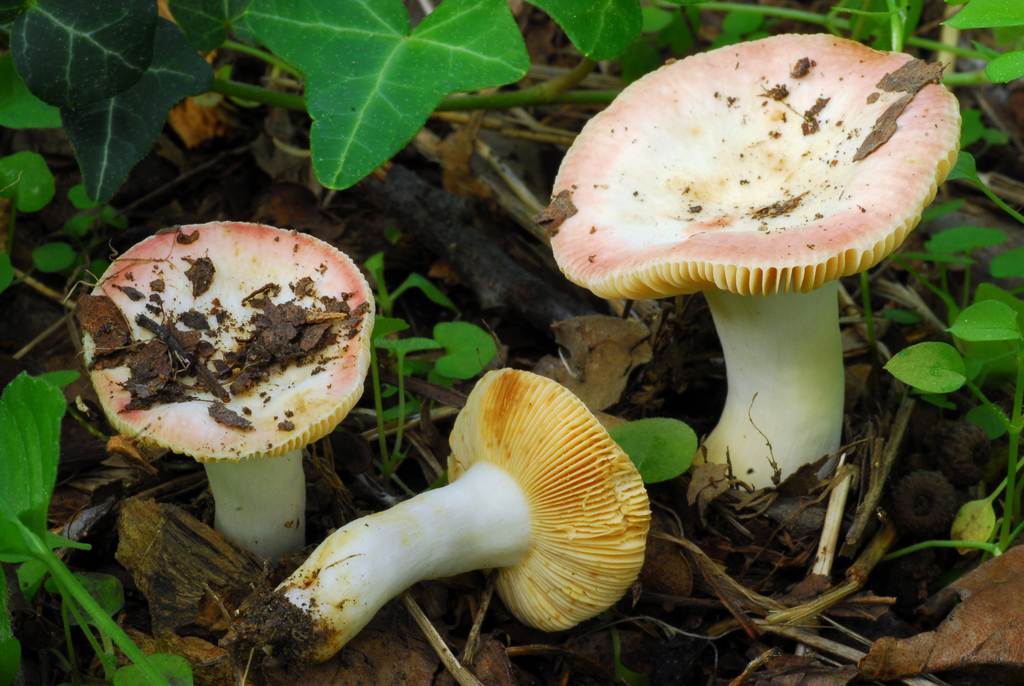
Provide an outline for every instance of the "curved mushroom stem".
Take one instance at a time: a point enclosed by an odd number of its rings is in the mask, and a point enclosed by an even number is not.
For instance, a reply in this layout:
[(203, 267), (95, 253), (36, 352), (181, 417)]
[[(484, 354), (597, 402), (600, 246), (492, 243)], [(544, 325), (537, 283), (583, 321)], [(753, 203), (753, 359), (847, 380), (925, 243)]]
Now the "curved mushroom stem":
[[(501, 468), (487, 463), (477, 463), (450, 485), (421, 494), (386, 511), (355, 520), (331, 535), (272, 595), (270, 613), (258, 619), (268, 643), (286, 655), (299, 655), (304, 659), (323, 660), (329, 658), (362, 629), (386, 602), (420, 580), (451, 576), (472, 570), (511, 566), (523, 558), (530, 546), (531, 516), (526, 496), (513, 478)], [(312, 626), (307, 637), (295, 629), (310, 621)], [(275, 645), (275, 639), (301, 643), (301, 645)], [(307, 616), (297, 620), (296, 610)]]
[(268, 559), (276, 559), (295, 553), (305, 545), (305, 479), (302, 467), (302, 448), (276, 457), (257, 457), (239, 461), (225, 460), (204, 462), (215, 503), (215, 529), (241, 547)]
[(841, 437), (845, 380), (838, 316), (837, 282), (829, 282), (813, 292), (760, 296), (743, 296), (717, 290), (705, 292), (722, 346), (728, 378), (728, 395), (721, 419), (706, 441), (709, 462), (725, 463), (727, 449), (734, 476), (758, 488), (772, 485), (773, 472), (765, 437), (771, 444), (771, 453), (784, 479), (798, 468), (838, 449)]

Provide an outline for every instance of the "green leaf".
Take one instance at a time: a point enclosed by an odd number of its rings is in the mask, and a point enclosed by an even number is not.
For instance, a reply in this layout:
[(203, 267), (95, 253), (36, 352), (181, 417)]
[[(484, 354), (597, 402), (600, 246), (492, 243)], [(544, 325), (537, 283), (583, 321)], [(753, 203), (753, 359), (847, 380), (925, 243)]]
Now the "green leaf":
[(99, 215), (104, 222), (116, 228), (123, 229), (127, 228), (128, 224), (127, 217), (121, 214), (109, 206), (105, 205), (100, 208)]
[(927, 342), (912, 346), (896, 354), (885, 364), (885, 369), (898, 379), (911, 386), (927, 393), (950, 393), (960, 388), (966, 380), (966, 371), (963, 359), (955, 348), (947, 344), (938, 342)]
[(36, 559), (30, 559), (19, 565), (17, 570), (17, 574), (20, 590), (30, 605), (42, 586), (48, 574), (48, 570), (43, 562)]
[(37, 375), (36, 377), (58, 388), (63, 388), (69, 385), (79, 379), (81, 375), (79, 371), (73, 370), (60, 370), (58, 371), (47, 372)]
[(937, 253), (922, 253), (904, 252), (897, 255), (898, 258), (906, 258), (939, 263), (973, 264), (976, 262), (969, 258), (950, 255), (946, 255)]
[(68, 198), (76, 209), (84, 210), (85, 209), (93, 209), (101, 205), (89, 198), (84, 185), (82, 184), (77, 184), (70, 188), (67, 195)]
[[(445, 0), (409, 34), (409, 18), (400, 0), (254, 0), (245, 15), (249, 26), (266, 45), (306, 74), (306, 105), (314, 121), (310, 135), (314, 168), (319, 181), (329, 188), (342, 189), (351, 186), (402, 148), (418, 131), (441, 99), (450, 92), (503, 85), (522, 78), (529, 66), (529, 58), (515, 23), (504, 0)], [(639, 11), (636, 7), (637, 27), (639, 31)]]
[(381, 316), (376, 316), (374, 322), (374, 326), (371, 335), (371, 342), (375, 342), (380, 338), (388, 334), (408, 329), (409, 327), (408, 323), (399, 318), (393, 318)]
[(921, 219), (921, 223), (934, 220), (958, 210), (965, 203), (965, 198), (959, 198), (954, 200), (936, 205), (931, 206), (923, 212)]
[(116, 0), (81, 2), (62, 0), (37, 0), (16, 18), (11, 33), (11, 49), (16, 67), (30, 90), (43, 101), (56, 107), (76, 108), (109, 98), (128, 89), (141, 79), (153, 57), (154, 34), (157, 17), (157, 0)]
[(47, 531), (45, 538), (46, 545), (52, 550), (58, 548), (65, 547), (80, 550), (91, 550), (91, 545), (81, 542), (77, 542), (55, 533)]
[(403, 234), (396, 226), (390, 225), (384, 229), (385, 238), (390, 244), (394, 245), (400, 240)]
[(996, 440), (1008, 432), (1006, 426), (991, 408), (984, 405), (980, 405), (971, 409), (965, 414), (965, 418), (983, 429), (990, 440)]
[(1017, 317), (1018, 329), (1024, 321), (1024, 301), (1022, 301), (1009, 292), (989, 282), (983, 282), (978, 285), (975, 293), (974, 302), (976, 303), (988, 300), (996, 300), (1008, 306), (1017, 313)]
[(641, 33), (658, 33), (668, 26), (673, 20), (672, 13), (661, 8), (653, 6), (645, 6), (641, 8), (642, 22)]
[(417, 273), (413, 273), (408, 276), (402, 284), (391, 293), (391, 301), (395, 300), (403, 293), (411, 288), (416, 288), (422, 291), (428, 299), (437, 304), (448, 308), (457, 313), (459, 312), (454, 303), (446, 296), (431, 282), (425, 277)]
[(932, 253), (953, 253), (962, 252), (969, 253), (975, 249), (997, 245), (1006, 241), (1006, 234), (998, 229), (973, 226), (963, 226), (947, 229), (936, 234), (925, 243), (925, 249)]
[(921, 400), (940, 408), (954, 411), (958, 408), (955, 404), (948, 400), (945, 394), (922, 393), (919, 396)]
[[(20, 664), (21, 652), (21, 647), (19, 642), (14, 636), (0, 641), (0, 686), (10, 686), (17, 675)], [(6, 614), (6, 608), (0, 607), (0, 613)]]
[(14, 274), (9, 254), (4, 253), (0, 253), (0, 294), (9, 287), (13, 280)]
[[(147, 656), (151, 664), (166, 680), (169, 686), (193, 686), (193, 675), (188, 661), (181, 656), (163, 653), (157, 653)], [(151, 686), (150, 680), (145, 677), (139, 668), (134, 665), (127, 665), (117, 670), (113, 677), (113, 686)]]
[(82, 213), (74, 216), (66, 222), (61, 230), (66, 234), (73, 237), (80, 238), (84, 237), (89, 231), (97, 218), (95, 214), (89, 213)]
[(60, 242), (55, 242), (40, 246), (32, 251), (33, 263), (38, 270), (44, 273), (54, 273), (70, 267), (76, 259), (76, 255), (72, 247), (66, 243)]
[(31, 532), (39, 536), (46, 534), (46, 517), (49, 500), (55, 483), (59, 456), (60, 422), (66, 408), (64, 396), (60, 390), (43, 380), (33, 378), (22, 372), (7, 386), (0, 398), (0, 552), (18, 552), (24, 550), (20, 529), (15, 522), (19, 522)]
[(35, 152), (23, 151), (0, 159), (0, 197), (16, 199), (17, 210), (24, 212), (35, 212), (46, 206), (53, 198), (55, 191), (54, 178), (42, 157)]
[(996, 300), (987, 300), (973, 304), (962, 311), (948, 331), (960, 339), (966, 341), (1007, 341), (1020, 340), (1021, 336), (1017, 322), (1017, 313), (1009, 306)]
[(998, 83), (1005, 83), (1024, 76), (1024, 51), (1013, 51), (999, 56), (990, 62), (985, 69), (985, 73), (991, 81)]
[(947, 177), (947, 181), (963, 179), (969, 180), (977, 185), (981, 186), (981, 182), (977, 174), (975, 158), (970, 154), (961, 150), (958, 155), (957, 161)]
[(688, 425), (678, 420), (667, 418), (646, 418), (617, 426), (609, 432), (611, 436), (633, 462), (645, 483), (656, 483), (676, 477), (690, 467), (698, 446), (697, 436)]
[(1016, 26), (1024, 24), (1024, 13), (1016, 0), (971, 0), (971, 2), (956, 15), (943, 24), (958, 29), (985, 28), (1001, 26)]
[[(124, 590), (119, 578), (110, 575), (91, 572), (79, 572), (74, 575), (84, 589), (109, 616), (114, 616), (124, 605)], [(45, 581), (45, 586), (48, 591), (59, 594), (59, 586), (52, 577)], [(86, 620), (86, 623), (95, 626), (95, 622), (91, 621), (88, 614), (74, 598), (64, 598), (69, 602), (76, 602), (80, 612)], [(72, 614), (68, 622), (73, 626), (78, 626), (77, 619)]]
[(726, 14), (722, 22), (722, 31), (726, 33), (740, 35), (745, 35), (753, 32), (760, 28), (764, 21), (764, 16), (756, 12), (744, 12), (734, 11)]
[(493, 337), (479, 327), (467, 322), (442, 322), (434, 326), (433, 333), (434, 339), (444, 347), (447, 354), (436, 361), (435, 367), (440, 374), (453, 379), (469, 379), (479, 374), (494, 357), (497, 352)]
[(534, 4), (542, 9), (558, 23), (581, 53), (596, 61), (617, 57), (638, 37), (643, 22), (638, 0), (602, 0), (598, 2), (591, 0), (535, 0)]
[[(952, 524), (950, 538), (954, 541), (965, 541), (988, 542), (996, 528), (996, 515), (990, 500), (979, 500), (969, 501), (962, 506)], [(965, 554), (976, 549), (965, 547), (957, 549), (960, 554)]]
[(60, 127), (61, 123), (58, 109), (41, 101), (29, 91), (23, 80), (14, 67), (12, 55), (9, 53), (0, 58), (0, 126), (17, 129), (24, 128), (49, 128)]
[(1001, 254), (992, 259), (989, 266), (992, 276), (998, 278), (1024, 278), (1024, 248), (1017, 248)]
[(400, 356), (424, 350), (442, 348), (441, 344), (432, 339), (417, 337), (411, 337), (403, 339), (377, 339), (375, 343), (377, 348), (389, 350)]
[(684, 10), (680, 8), (673, 12), (671, 23), (658, 34), (657, 41), (659, 49), (669, 45), (674, 55), (685, 55), (693, 45), (694, 39), (693, 31), (699, 30), (700, 22), (699, 10), (693, 6)]
[(623, 54), (619, 58), (623, 79), (626, 83), (630, 83), (655, 70), (662, 66), (662, 59), (656, 47), (646, 40), (640, 40), (635, 43)]
[(171, 107), (185, 96), (202, 94), (213, 86), (212, 69), (188, 44), (180, 30), (171, 22), (161, 19), (157, 26), (154, 52), (151, 66), (134, 86), (112, 98), (76, 109), (61, 109), (62, 119), (79, 161), (88, 194), (95, 202), (106, 202), (114, 195), (132, 167), (148, 153), (157, 139)]
[(224, 43), (234, 24), (245, 21), (243, 16), (250, 0), (167, 0), (168, 8), (189, 42), (196, 50), (204, 52), (215, 49)]
[[(8, 601), (6, 574), (0, 572), (0, 642), (5, 641), (13, 637), (10, 621), (10, 616), (7, 605)], [(2, 662), (2, 652), (0, 652), (0, 675), (3, 671)]]
[(881, 311), (881, 314), (884, 318), (899, 324), (914, 324), (922, 321), (921, 315), (913, 311), (891, 309)]

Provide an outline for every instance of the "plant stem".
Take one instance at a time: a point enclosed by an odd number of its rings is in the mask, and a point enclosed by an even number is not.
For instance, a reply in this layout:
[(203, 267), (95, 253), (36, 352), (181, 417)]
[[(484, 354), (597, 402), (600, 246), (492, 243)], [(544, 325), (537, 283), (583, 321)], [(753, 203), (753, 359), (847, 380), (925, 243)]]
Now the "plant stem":
[[(768, 16), (790, 19), (828, 27), (830, 30), (834, 29), (851, 30), (851, 24), (849, 20), (807, 11), (796, 10), (780, 7), (770, 7), (759, 5), (749, 5), (737, 3), (712, 1), (704, 3), (698, 6), (704, 10), (714, 10), (734, 12), (750, 12)], [(986, 61), (992, 59), (980, 51), (957, 46), (945, 45), (942, 42), (911, 36), (904, 41), (908, 45), (937, 52), (942, 51), (964, 57)]]
[(24, 538), (32, 550), (31, 554), (45, 565), (58, 584), (70, 590), (72, 595), (93, 620), (97, 627), (109, 634), (126, 655), (139, 669), (152, 686), (169, 686), (164, 677), (155, 669), (146, 656), (77, 581), (60, 559), (50, 550), (40, 538), (19, 523)]
[(65, 634), (66, 644), (72, 675), (72, 683), (77, 686), (81, 683), (81, 676), (77, 665), (71, 632), (71, 628), (68, 616), (68, 607), (69, 601), (62, 591), (62, 602), (61, 611)]
[(894, 52), (901, 52), (903, 48), (903, 19), (895, 0), (886, 0), (887, 6), (890, 13), (890, 18), (891, 47)]
[(215, 79), (212, 91), (235, 97), (258, 102), (263, 104), (301, 111), (306, 111), (305, 102), (302, 96), (287, 94), (260, 87), (222, 79)]
[(378, 439), (382, 465), (388, 465), (388, 458), (385, 433), (384, 429), (383, 410), (381, 395), (381, 389), (378, 366), (378, 360), (375, 345), (371, 345), (371, 363), (370, 363), (374, 395), (375, 408), (378, 431)]
[(1000, 537), (1000, 545), (1005, 548), (1009, 543), (1012, 523), (1015, 519), (1019, 519), (1019, 502), (1015, 482), (1019, 452), (1019, 441), (1022, 428), (1022, 405), (1024, 405), (1024, 352), (1020, 348), (1018, 343), (1017, 365), (1018, 369), (1014, 398), (1013, 411), (1009, 433), (1008, 456), (1008, 462), (1006, 484), (1007, 499), (1004, 506), (1003, 519)]
[(969, 86), (986, 84), (991, 82), (984, 69), (970, 72), (956, 72), (944, 75), (942, 79), (942, 84), (948, 87)]
[(395, 351), (398, 364), (398, 400), (399, 406), (398, 423), (393, 452), (386, 463), (387, 469), (384, 477), (389, 477), (394, 470), (401, 458), (400, 451), (404, 428), (405, 414), (404, 365), (405, 353)]
[(302, 72), (282, 59), (275, 55), (251, 46), (238, 42), (230, 40), (226, 40), (222, 47), (259, 58), (272, 65), (285, 71), (299, 79), (303, 78)]
[(928, 548), (933, 547), (976, 548), (985, 551), (997, 557), (1002, 552), (999, 545), (991, 543), (979, 541), (967, 541), (931, 540), (929, 541), (920, 542), (885, 555), (881, 561), (887, 561)]
[[(486, 94), (446, 96), (435, 110), (440, 111), (500, 108), (552, 103), (560, 100), (572, 86), (577, 85), (593, 70), (595, 63), (587, 57), (578, 66), (566, 74), (554, 79), (517, 91), (508, 91)], [(607, 91), (581, 91), (576, 96), (593, 93), (603, 94)], [(619, 91), (613, 91), (617, 95)]]

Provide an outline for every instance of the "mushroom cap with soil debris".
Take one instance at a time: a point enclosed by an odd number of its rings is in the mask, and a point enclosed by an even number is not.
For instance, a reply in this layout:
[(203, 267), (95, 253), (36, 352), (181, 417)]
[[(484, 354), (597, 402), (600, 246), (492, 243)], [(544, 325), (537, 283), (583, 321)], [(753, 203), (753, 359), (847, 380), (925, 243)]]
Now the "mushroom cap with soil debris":
[[(236, 530), (250, 528), (274, 502), (273, 492), (303, 490), (284, 497), (304, 501), (300, 449), (333, 430), (360, 398), (370, 358), (369, 338), (373, 323), (373, 303), (369, 287), (355, 264), (339, 250), (313, 237), (256, 224), (212, 223), (168, 229), (132, 247), (112, 263), (91, 294), (80, 298), (76, 314), (84, 329), (84, 352), (95, 388), (112, 427), (121, 432), (206, 462), (217, 505), (217, 529), (244, 547), (269, 557), (283, 553), (269, 532), (253, 537)], [(220, 480), (242, 481), (250, 471), (252, 483), (241, 487), (254, 492), (251, 504), (228, 503)], [(291, 503), (292, 517), (273, 526), (290, 529), (293, 540), (305, 527), (301, 503)], [(221, 528), (236, 506), (242, 507), (236, 525)], [(293, 541), (284, 548), (300, 548), (305, 543)]]
[[(957, 99), (938, 83), (942, 69), (900, 53), (879, 52), (852, 41), (828, 35), (782, 35), (714, 50), (671, 63), (629, 85), (608, 108), (589, 121), (565, 157), (554, 186), (554, 203), (537, 220), (548, 225), (555, 258), (568, 278), (606, 298), (655, 298), (705, 291), (722, 340), (730, 386), (725, 415), (707, 443), (710, 461), (724, 462), (728, 446), (737, 476), (759, 486), (769, 485), (774, 470), (765, 443), (770, 441), (782, 475), (839, 447), (844, 384), (836, 306), (836, 279), (871, 268), (902, 243), (956, 162), (960, 122)], [(782, 410), (800, 420), (776, 422)]]

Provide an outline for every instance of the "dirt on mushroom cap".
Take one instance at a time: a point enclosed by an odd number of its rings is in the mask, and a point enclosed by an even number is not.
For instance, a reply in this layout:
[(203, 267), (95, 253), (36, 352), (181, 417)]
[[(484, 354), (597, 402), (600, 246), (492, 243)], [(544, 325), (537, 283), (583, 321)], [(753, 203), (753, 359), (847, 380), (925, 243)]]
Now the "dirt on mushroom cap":
[[(129, 341), (115, 351), (97, 349), (90, 334), (85, 339), (94, 382), (112, 424), (119, 430), (199, 458), (236, 459), (252, 455), (286, 452), (329, 432), (359, 398), (369, 359), (368, 341), (373, 319), (369, 288), (353, 262), (334, 248), (308, 236), (250, 224), (209, 224), (165, 232), (140, 243), (113, 263), (85, 304), (83, 326), (90, 333), (108, 330), (116, 319), (105, 302), (111, 302), (129, 328)], [(117, 365), (104, 364), (105, 353), (117, 357)], [(133, 298), (128, 287), (146, 297)]]

